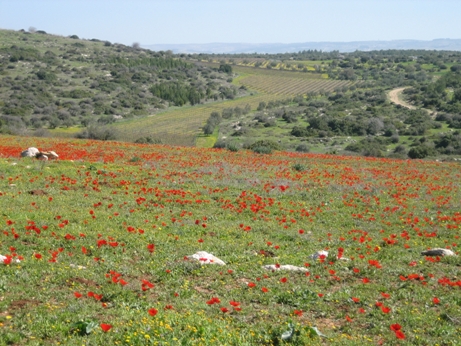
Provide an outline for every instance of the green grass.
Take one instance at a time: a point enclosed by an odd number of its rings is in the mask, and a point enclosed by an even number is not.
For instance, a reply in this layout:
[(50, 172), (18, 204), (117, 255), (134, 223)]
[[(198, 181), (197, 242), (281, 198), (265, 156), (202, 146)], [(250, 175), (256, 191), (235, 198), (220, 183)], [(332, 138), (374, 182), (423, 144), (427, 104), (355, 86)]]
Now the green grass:
[(53, 129), (49, 129), (49, 132), (53, 134), (53, 135), (66, 134), (75, 134), (81, 132), (83, 128), (75, 126), (76, 127), (69, 127), (67, 128), (61, 127)]
[[(459, 178), (459, 164), (275, 152), (270, 155), (259, 155), (243, 150), (233, 153), (226, 150), (117, 143), (1, 136), (0, 141), (1, 158), (0, 199), (2, 206), (0, 254), (21, 257), (21, 262), (0, 266), (0, 343), (27, 345), (51, 344), (172, 345), (281, 345), (283, 335), (296, 345), (353, 345), (360, 344), (423, 345), (440, 343), (442, 338), (450, 345), (456, 345), (461, 330), (458, 322), (461, 304), (458, 284), (459, 257), (428, 260), (419, 253), (429, 247), (458, 247), (460, 224), (459, 208), (460, 188), (454, 181)], [(32, 145), (53, 149), (61, 156), (59, 161), (47, 163), (17, 158), (18, 152)], [(199, 250), (210, 252), (226, 262), (226, 266), (204, 265), (184, 258)], [(308, 273), (266, 271), (262, 266), (275, 263), (296, 265), (308, 269)], [(324, 248), (332, 254), (325, 260), (314, 260), (308, 256)], [(398, 323), (406, 339), (399, 340), (390, 328)], [(100, 324), (109, 324), (112, 328), (105, 333)], [(339, 251), (349, 261), (336, 260)], [(147, 280), (154, 287), (143, 287), (143, 280)], [(317, 328), (325, 337), (318, 336), (313, 328)], [(96, 300), (89, 292), (102, 296)]]
[(194, 137), (200, 133), (201, 129), (212, 112), (216, 111), (221, 113), (224, 108), (245, 107), (248, 103), (254, 111), (260, 102), (278, 99), (273, 95), (256, 94), (242, 97), (231, 100), (227, 100), (200, 105), (185, 107), (164, 111), (149, 117), (137, 119), (132, 119), (118, 122), (113, 126), (121, 132), (121, 139), (130, 140), (148, 135), (161, 136), (168, 134), (179, 137), (182, 136), (192, 136)]
[(218, 138), (219, 128), (216, 128), (213, 134), (211, 135), (201, 135), (197, 136), (196, 142), (195, 146), (199, 148), (212, 148), (216, 142)]

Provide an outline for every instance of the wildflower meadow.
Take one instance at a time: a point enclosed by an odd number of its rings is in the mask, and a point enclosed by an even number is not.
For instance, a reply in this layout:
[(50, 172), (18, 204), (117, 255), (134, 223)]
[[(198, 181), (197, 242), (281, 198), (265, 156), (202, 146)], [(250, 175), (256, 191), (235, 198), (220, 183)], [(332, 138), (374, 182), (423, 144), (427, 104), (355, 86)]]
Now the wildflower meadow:
[[(429, 345), (459, 345), (461, 328), (461, 294), (460, 261), (458, 256), (423, 256), (420, 252), (432, 248), (446, 248), (458, 253), (461, 218), (460, 166), (458, 162), (403, 160), (280, 152), (264, 155), (244, 150), (206, 149), (125, 143), (0, 136), (0, 256), (0, 344), (25, 345), (297, 345)], [(57, 161), (42, 161), (19, 157), (20, 152), (31, 146), (59, 153)], [(199, 251), (210, 253), (223, 261), (224, 265), (190, 257)], [(295, 266), (299, 271), (284, 270), (286, 265)]]

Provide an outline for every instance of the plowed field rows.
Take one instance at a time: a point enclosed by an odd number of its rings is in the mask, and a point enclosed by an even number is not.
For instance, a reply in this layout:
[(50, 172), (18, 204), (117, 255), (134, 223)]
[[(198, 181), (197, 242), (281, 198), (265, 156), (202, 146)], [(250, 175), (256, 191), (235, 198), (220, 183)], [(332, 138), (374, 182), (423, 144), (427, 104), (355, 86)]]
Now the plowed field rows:
[(296, 79), (283, 77), (271, 76), (253, 75), (239, 80), (239, 83), (249, 88), (268, 93), (287, 96), (305, 94), (309, 92), (322, 91), (332, 91), (338, 87), (348, 86), (352, 83), (348, 81), (339, 81), (315, 79)]

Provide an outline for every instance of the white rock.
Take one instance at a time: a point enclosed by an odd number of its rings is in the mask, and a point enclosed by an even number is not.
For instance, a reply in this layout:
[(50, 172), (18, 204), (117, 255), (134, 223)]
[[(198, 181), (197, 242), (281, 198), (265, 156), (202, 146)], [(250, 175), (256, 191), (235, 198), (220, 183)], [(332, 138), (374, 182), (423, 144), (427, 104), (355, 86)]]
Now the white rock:
[(421, 255), (430, 256), (456, 256), (456, 254), (452, 251), (447, 249), (441, 248), (435, 248), (433, 249), (432, 249), (424, 251), (421, 252)]
[(283, 270), (293, 271), (302, 272), (308, 272), (308, 269), (302, 267), (298, 267), (293, 265), (267, 265), (263, 266), (264, 269), (276, 271)]
[(198, 260), (201, 264), (212, 264), (225, 265), (225, 263), (220, 259), (211, 254), (204, 251), (199, 251), (194, 254), (190, 256), (187, 257), (190, 258)]
[[(4, 264), (4, 259), (5, 261), (8, 257), (1, 255), (0, 256), (0, 264)], [(20, 260), (18, 259), (13, 259), (12, 262), (16, 263), (20, 263)]]
[(36, 148), (34, 147), (31, 147), (21, 152), (20, 156), (23, 157), (34, 157), (41, 152)]
[(328, 257), (328, 251), (322, 250), (321, 250), (309, 256), (309, 258), (316, 260), (320, 258), (321, 256)]

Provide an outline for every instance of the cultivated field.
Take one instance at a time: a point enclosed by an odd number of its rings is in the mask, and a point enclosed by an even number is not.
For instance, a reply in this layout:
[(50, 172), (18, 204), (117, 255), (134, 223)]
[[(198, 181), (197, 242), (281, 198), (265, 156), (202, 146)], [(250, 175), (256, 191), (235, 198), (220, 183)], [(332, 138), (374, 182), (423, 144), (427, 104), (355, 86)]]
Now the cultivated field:
[[(103, 142), (0, 136), (0, 199), (2, 207), (0, 242), (0, 344), (27, 345), (61, 344), (72, 345), (278, 345), (286, 343), (301, 345), (426, 345), (433, 344), (458, 345), (461, 330), (460, 261), (458, 256), (422, 256), (421, 251), (436, 247), (458, 251), (461, 217), (459, 208), (461, 196), (459, 164), (277, 152), (271, 155), (261, 155), (242, 150), (235, 153), (224, 150)], [(44, 150), (55, 150), (60, 156), (59, 161), (47, 162), (18, 158), (20, 151), (32, 145)], [(224, 261), (226, 265), (208, 264), (205, 257), (191, 258), (198, 251), (209, 252)], [(299, 271), (278, 270), (284, 265), (295, 265)], [(321, 250), (329, 253), (316, 257), (311, 256)]]
[(269, 94), (258, 94), (258, 95), (243, 97), (232, 100), (225, 101), (193, 106), (187, 106), (168, 110), (164, 112), (156, 114), (150, 117), (117, 123), (113, 126), (120, 132), (120, 139), (129, 141), (145, 136), (151, 136), (155, 138), (161, 138), (163, 143), (168, 144), (194, 146), (195, 140), (206, 120), (213, 111), (222, 112), (224, 108), (237, 107), (243, 108), (248, 104), (255, 110), (260, 102), (267, 102), (278, 99), (277, 95)]
[(351, 86), (352, 82), (347, 81), (330, 80), (319, 74), (258, 69), (238, 66), (233, 69), (239, 75), (233, 83), (238, 86), (244, 86), (255, 93), (251, 95), (230, 100), (221, 101), (188, 107), (173, 108), (146, 118), (132, 120), (116, 123), (114, 127), (120, 131), (119, 139), (131, 141), (144, 136), (150, 136), (162, 139), (163, 143), (179, 145), (194, 145), (196, 136), (200, 133), (202, 127), (212, 112), (222, 112), (223, 108), (236, 107), (245, 107), (248, 103), (254, 111), (260, 103), (284, 99), (313, 92), (331, 92), (336, 89)]
[(333, 92), (335, 89), (345, 87), (352, 85), (351, 81), (346, 81), (321, 79), (305, 78), (306, 79), (274, 76), (252, 75), (248, 77), (240, 79), (239, 83), (249, 88), (263, 92), (278, 95), (288, 96), (305, 95), (311, 92)]

